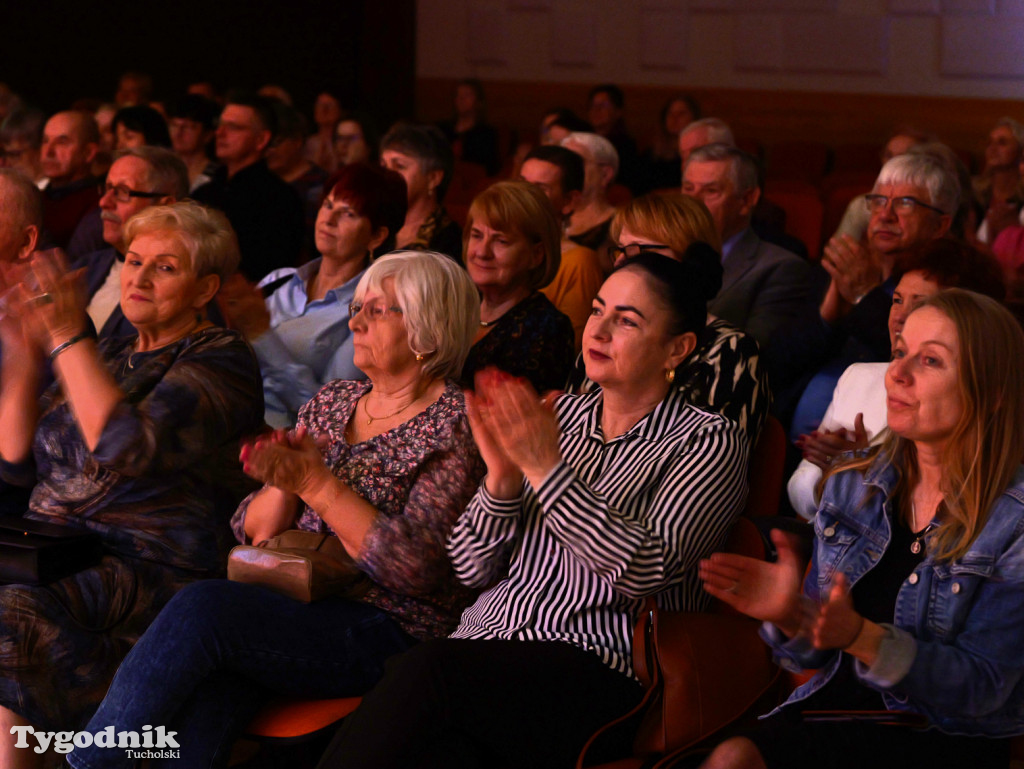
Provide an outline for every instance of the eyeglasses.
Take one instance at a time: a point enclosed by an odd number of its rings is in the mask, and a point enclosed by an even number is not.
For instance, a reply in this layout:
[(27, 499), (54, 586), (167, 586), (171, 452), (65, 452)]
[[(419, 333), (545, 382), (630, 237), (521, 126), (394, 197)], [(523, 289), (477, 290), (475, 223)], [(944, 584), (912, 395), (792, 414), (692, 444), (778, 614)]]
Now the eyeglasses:
[(885, 210), (891, 201), (893, 210), (897, 214), (909, 215), (914, 213), (918, 207), (920, 207), (943, 215), (947, 212), (923, 202), (912, 196), (903, 196), (891, 198), (887, 196), (878, 194), (869, 194), (864, 197), (869, 212), (876, 213)]
[(108, 183), (104, 185), (100, 185), (99, 190), (101, 197), (107, 193), (111, 193), (115, 201), (122, 203), (128, 203), (133, 198), (141, 198), (154, 199), (164, 197), (166, 193), (158, 192), (147, 192), (135, 190), (130, 188), (125, 185), (112, 185)]
[(666, 250), (672, 251), (671, 246), (656, 244), (642, 244), (632, 243), (624, 245), (611, 247), (611, 252), (616, 258), (623, 257), (627, 259), (632, 259), (637, 257), (644, 253), (660, 253)]
[(334, 136), (334, 142), (340, 144), (347, 144), (352, 142), (359, 141), (362, 137), (361, 133), (347, 134), (343, 134), (339, 133)]
[(353, 302), (348, 305), (350, 319), (353, 318), (365, 309), (367, 317), (373, 321), (381, 320), (393, 313), (400, 315), (403, 314), (402, 308), (395, 306), (387, 306), (377, 303), (372, 303), (365, 305), (361, 302)]

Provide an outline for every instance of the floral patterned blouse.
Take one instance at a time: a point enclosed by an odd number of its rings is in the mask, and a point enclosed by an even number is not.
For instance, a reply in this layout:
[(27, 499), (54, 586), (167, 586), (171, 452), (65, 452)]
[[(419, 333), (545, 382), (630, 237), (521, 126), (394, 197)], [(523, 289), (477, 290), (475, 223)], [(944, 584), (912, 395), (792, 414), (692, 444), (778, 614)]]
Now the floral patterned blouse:
[[(314, 437), (326, 435), (331, 439), (323, 458), (334, 474), (381, 513), (366, 536), (358, 565), (373, 581), (369, 592), (361, 599), (391, 614), (406, 632), (419, 639), (442, 637), (453, 631), (461, 612), (476, 596), (457, 582), (445, 549), (446, 540), (455, 522), (474, 495), (485, 469), (469, 429), (462, 392), (454, 382), (448, 382), (440, 398), (422, 412), (398, 427), (357, 444), (349, 444), (344, 433), (360, 398), (372, 388), (372, 382), (336, 380), (324, 386), (299, 412), (298, 425), (305, 426)], [(330, 532), (329, 526), (307, 505), (299, 516), (297, 527), (307, 531)], [(232, 522), (237, 537), (244, 542), (244, 518), (251, 496), (242, 503)]]

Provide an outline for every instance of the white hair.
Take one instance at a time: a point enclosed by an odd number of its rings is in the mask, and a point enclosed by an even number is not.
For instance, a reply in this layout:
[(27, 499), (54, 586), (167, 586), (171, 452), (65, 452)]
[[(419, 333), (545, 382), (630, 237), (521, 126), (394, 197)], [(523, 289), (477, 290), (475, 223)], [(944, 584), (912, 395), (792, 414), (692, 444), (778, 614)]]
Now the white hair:
[(729, 125), (724, 121), (715, 117), (708, 117), (690, 123), (679, 132), (679, 138), (699, 130), (706, 130), (708, 134), (706, 144), (718, 143), (735, 146), (735, 139), (732, 131)]
[(611, 142), (598, 134), (587, 132), (572, 132), (561, 141), (561, 146), (567, 146), (573, 143), (583, 146), (597, 164), (611, 167), (617, 177), (620, 162), (618, 154)]
[(480, 303), (478, 291), (464, 268), (449, 257), (432, 251), (404, 251), (391, 252), (376, 260), (365, 272), (356, 287), (355, 298), (359, 302), (368, 290), (380, 290), (384, 281), (391, 278), (396, 302), (402, 311), (410, 347), (413, 352), (424, 357), (423, 374), (440, 378), (453, 378), (460, 374), (480, 322)]

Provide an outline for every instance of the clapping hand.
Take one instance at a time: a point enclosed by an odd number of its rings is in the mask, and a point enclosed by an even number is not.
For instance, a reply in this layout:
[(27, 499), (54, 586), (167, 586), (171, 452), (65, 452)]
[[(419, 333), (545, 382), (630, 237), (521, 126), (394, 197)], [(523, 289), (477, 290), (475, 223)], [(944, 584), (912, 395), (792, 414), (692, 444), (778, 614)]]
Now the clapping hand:
[(842, 427), (833, 431), (827, 430), (815, 431), (810, 434), (805, 434), (798, 437), (794, 444), (802, 451), (803, 458), (825, 471), (829, 470), (836, 456), (845, 452), (866, 448), (869, 444), (863, 421), (863, 413), (857, 413), (855, 420), (855, 424), (852, 432)]
[(837, 573), (830, 588), (827, 602), (821, 607), (812, 632), (812, 639), (815, 647), (819, 649), (845, 649), (856, 641), (865, 623), (865, 618), (855, 611), (845, 574)]
[[(83, 270), (70, 272), (64, 254), (58, 249), (33, 253), (30, 264), (32, 279), (21, 282), (22, 300), (21, 317), (29, 332), (41, 345), (48, 345), (47, 349), (51, 349), (79, 335), (87, 328), (85, 291), (82, 279)], [(27, 287), (34, 282), (39, 288), (33, 295)]]
[(821, 306), (821, 313), (824, 320), (831, 323), (835, 322), (849, 311), (867, 293), (882, 282), (882, 267), (880, 257), (864, 245), (847, 235), (830, 238), (824, 249), (821, 264), (831, 277), (831, 281)]
[(552, 469), (561, 462), (558, 425), (552, 409), (540, 399), (529, 383), (493, 368), (489, 368), (477, 374), (476, 391), (467, 395), (470, 424), (476, 441), (488, 469), (487, 489), (501, 499), (517, 495), (525, 475), (536, 488)]
[(302, 497), (310, 493), (332, 477), (329, 470), (325, 465), (318, 445), (302, 426), (291, 431), (279, 430), (271, 432), (243, 445), (240, 454), (244, 472), (259, 481)]
[(716, 553), (700, 562), (699, 575), (707, 592), (742, 613), (757, 619), (773, 623), (791, 637), (806, 631), (815, 618), (807, 614), (806, 602), (802, 600), (801, 586), (803, 569), (799, 558), (787, 534), (774, 528), (770, 535), (778, 554), (776, 563), (730, 553)]
[(238, 330), (248, 339), (253, 339), (266, 332), (270, 327), (270, 315), (261, 289), (248, 282), (240, 273), (235, 273), (226, 280), (217, 297), (219, 305), (230, 327)]

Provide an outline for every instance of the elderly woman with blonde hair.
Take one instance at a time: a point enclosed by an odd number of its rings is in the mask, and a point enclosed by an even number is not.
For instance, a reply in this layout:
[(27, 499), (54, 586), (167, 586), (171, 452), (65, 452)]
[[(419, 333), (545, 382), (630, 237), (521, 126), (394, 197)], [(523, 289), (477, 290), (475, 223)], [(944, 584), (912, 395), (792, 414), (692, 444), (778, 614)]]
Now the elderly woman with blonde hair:
[[(125, 236), (128, 246), (121, 278), (121, 305), (138, 336), (96, 342), (91, 333), (82, 292), (59, 259), (39, 253), (21, 271), (21, 280), (0, 327), (4, 355), (0, 372), (0, 470), (5, 481), (34, 486), (26, 518), (94, 531), (103, 545), (100, 563), (45, 586), (11, 585), (0, 587), (0, 701), (2, 707), (0, 765), (18, 768), (40, 758), (31, 751), (14, 749), (10, 726), (27, 722), (47, 730), (79, 729), (100, 699), (120, 661), (167, 600), (185, 584), (220, 573), (230, 532), (225, 511), (245, 495), (245, 478), (230, 465), (242, 438), (262, 425), (263, 401), (259, 368), (252, 350), (237, 333), (212, 326), (204, 308), (239, 262), (235, 236), (224, 216), (189, 202), (150, 208), (128, 221)], [(41, 370), (48, 356), (57, 380), (37, 401)]]
[[(359, 597), (332, 596), (308, 604), (251, 584), (210, 579), (182, 591), (170, 602), (120, 668), (89, 729), (138, 730), (150, 723), (175, 729), (190, 766), (225, 766), (233, 742), (259, 707), (273, 694), (318, 698), (361, 695), (377, 682), (389, 657), (422, 641), (449, 634), (473, 594), (458, 584), (444, 547), (452, 527), (475, 492), (485, 469), (470, 430), (463, 393), (452, 379), (459, 371), (479, 322), (479, 299), (464, 269), (448, 257), (434, 252), (401, 252), (387, 255), (369, 267), (357, 287), (350, 314), (355, 364), (368, 376), (365, 381), (336, 380), (324, 386), (300, 412), (295, 431), (280, 431), (243, 449), (244, 470), (266, 484), (241, 504), (233, 521), (239, 539), (257, 543), (293, 528), (336, 536), (368, 581), (368, 590)], [(132, 767), (124, 751), (88, 748), (69, 755), (73, 767)]]

